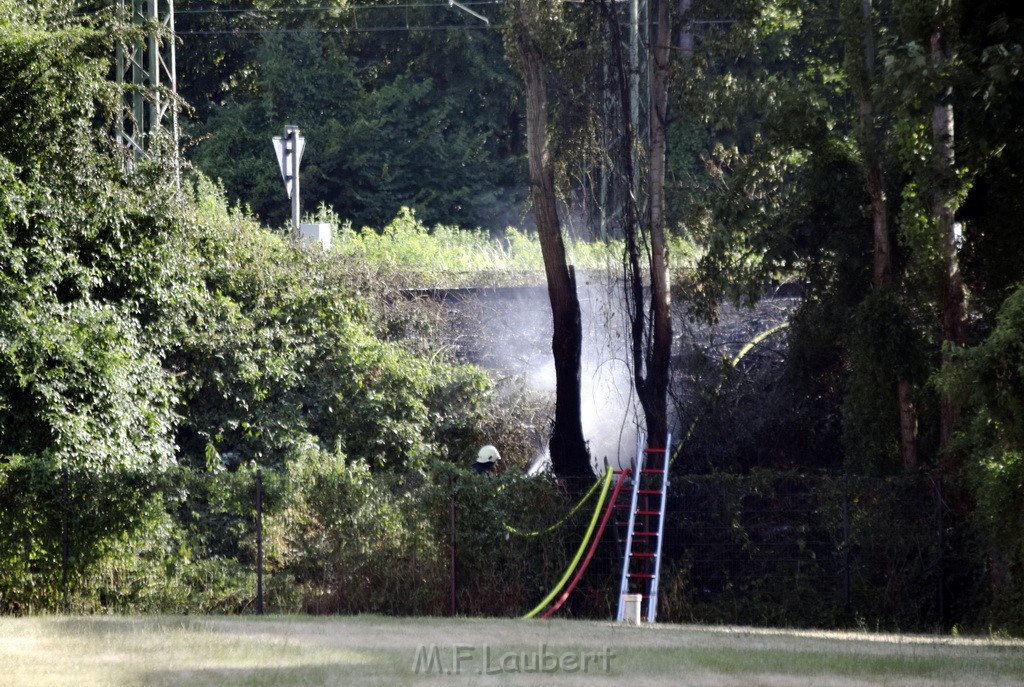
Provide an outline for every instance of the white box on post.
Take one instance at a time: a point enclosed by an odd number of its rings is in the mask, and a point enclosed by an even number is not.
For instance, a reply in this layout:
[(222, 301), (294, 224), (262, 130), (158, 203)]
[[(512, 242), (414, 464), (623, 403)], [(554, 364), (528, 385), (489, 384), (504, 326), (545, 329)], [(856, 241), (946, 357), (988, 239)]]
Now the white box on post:
[(304, 247), (308, 247), (318, 243), (321, 245), (324, 251), (329, 251), (331, 246), (331, 223), (315, 223), (313, 224), (302, 224), (300, 227), (300, 239), (301, 243)]

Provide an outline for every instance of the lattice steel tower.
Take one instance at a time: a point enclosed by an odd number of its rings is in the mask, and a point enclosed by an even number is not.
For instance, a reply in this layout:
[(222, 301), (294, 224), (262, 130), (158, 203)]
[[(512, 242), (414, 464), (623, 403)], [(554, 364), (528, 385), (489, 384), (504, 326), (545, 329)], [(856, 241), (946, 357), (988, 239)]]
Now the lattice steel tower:
[(116, 79), (122, 95), (122, 107), (115, 125), (116, 140), (131, 150), (135, 160), (147, 160), (157, 158), (170, 158), (176, 171), (178, 167), (178, 115), (179, 103), (177, 95), (174, 16), (173, 0), (116, 0), (120, 20), (132, 29), (125, 40), (118, 43), (116, 51)]

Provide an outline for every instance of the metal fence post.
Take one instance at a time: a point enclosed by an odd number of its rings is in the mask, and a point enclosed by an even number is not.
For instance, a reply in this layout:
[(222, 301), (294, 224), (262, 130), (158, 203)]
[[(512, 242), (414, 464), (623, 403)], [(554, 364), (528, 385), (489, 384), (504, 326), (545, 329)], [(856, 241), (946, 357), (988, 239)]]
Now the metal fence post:
[(452, 498), (449, 510), (449, 525), (451, 529), (451, 535), (449, 541), (449, 552), (451, 559), (449, 563), (449, 583), (451, 599), (452, 613), (453, 617), (459, 614), (459, 607), (457, 599), (456, 575), (455, 562), (456, 549), (455, 534), (455, 485), (453, 482), (452, 487)]
[(850, 517), (849, 480), (848, 476), (844, 476), (843, 481), (843, 503), (842, 512), (843, 546), (842, 564), (843, 568), (843, 588), (844, 610), (847, 615), (851, 610), (851, 582), (850, 559)]
[(944, 561), (945, 533), (943, 499), (943, 480), (941, 476), (937, 479), (935, 487), (936, 509), (937, 544), (937, 559), (936, 564), (937, 570), (938, 600), (939, 622), (943, 627), (946, 623), (946, 617), (944, 579)]
[(68, 581), (69, 579), (69, 550), (70, 546), (69, 537), (69, 512), (68, 512), (70, 500), (69, 495), (69, 476), (67, 468), (63, 466), (62, 471), (63, 503), (62, 518), (62, 591), (63, 610), (68, 613), (69, 607)]
[(257, 468), (256, 475), (256, 522), (257, 556), (257, 593), (256, 606), (257, 614), (264, 614), (263, 593), (263, 542), (262, 519), (262, 470)]

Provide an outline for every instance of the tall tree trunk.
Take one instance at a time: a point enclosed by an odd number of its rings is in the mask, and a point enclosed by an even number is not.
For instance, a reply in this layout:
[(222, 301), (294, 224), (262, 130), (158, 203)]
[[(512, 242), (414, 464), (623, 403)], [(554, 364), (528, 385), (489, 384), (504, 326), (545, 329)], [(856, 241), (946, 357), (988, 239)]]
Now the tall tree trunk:
[(583, 435), (581, 416), (581, 381), (580, 376), (582, 341), (581, 315), (573, 269), (567, 266), (565, 249), (556, 208), (554, 174), (548, 143), (547, 95), (541, 54), (532, 34), (533, 22), (528, 9), (522, 1), (510, 5), (515, 26), (514, 43), (525, 88), (527, 116), (527, 143), (531, 194), (542, 252), (553, 319), (552, 349), (556, 375), (556, 401), (555, 418), (549, 445), (553, 470), (558, 477), (593, 476), (589, 454)]
[[(617, 112), (621, 119), (613, 129), (613, 140), (617, 143), (611, 152), (612, 166), (622, 170), (623, 186), (626, 191), (623, 201), (624, 273), (624, 296), (629, 324), (629, 349), (635, 384), (639, 387), (644, 383), (644, 335), (647, 323), (641, 252), (639, 205), (635, 147), (637, 143), (636, 124), (633, 105), (636, 101), (632, 87), (634, 70), (632, 51), (624, 55), (624, 42), (615, 0), (602, 0), (601, 6), (610, 38), (612, 82), (618, 101)], [(638, 397), (644, 394), (638, 391)]]
[(657, 0), (655, 17), (657, 22), (650, 50), (651, 95), (650, 120), (650, 146), (648, 186), (649, 207), (651, 302), (651, 327), (650, 342), (646, 351), (646, 377), (638, 368), (637, 387), (644, 412), (649, 444), (662, 447), (668, 432), (667, 397), (672, 344), (671, 292), (664, 212), (664, 200), (668, 87), (671, 37), (670, 0)]
[[(638, 197), (632, 191), (624, 203), (623, 231), (625, 240), (625, 299), (630, 328), (630, 355), (637, 395), (643, 410), (649, 445), (662, 448), (668, 431), (667, 396), (672, 337), (670, 281), (664, 222), (665, 132), (670, 41), (669, 0), (660, 0), (656, 9), (657, 27), (648, 60), (651, 70), (651, 94), (650, 123), (651, 133), (650, 168), (646, 188), (650, 202), (646, 219), (650, 229), (649, 244), (652, 251), (647, 262), (651, 279), (651, 303), (648, 311), (644, 282), (643, 240)], [(630, 191), (639, 188), (634, 151), (637, 144), (636, 123), (632, 115), (631, 78), (630, 60), (623, 54), (623, 44), (618, 15), (612, 0), (603, 0), (602, 7), (609, 31), (614, 80), (622, 108), (622, 135), (613, 154), (618, 160)]]
[[(866, 185), (870, 203), (873, 238), (872, 267), (872, 285), (875, 292), (893, 288), (893, 275), (890, 232), (888, 222), (888, 208), (879, 136), (877, 128), (873, 94), (875, 67), (875, 48), (872, 0), (860, 0), (861, 37), (863, 61), (859, 68), (860, 77), (857, 81), (859, 107), (861, 148), (866, 174)], [(917, 416), (912, 384), (902, 375), (897, 373), (895, 383), (899, 423), (899, 444), (902, 463), (907, 472), (916, 471), (919, 465), (917, 447)]]
[(860, 0), (861, 41), (863, 62), (860, 66), (860, 77), (857, 81), (859, 107), (861, 148), (866, 170), (866, 179), (871, 211), (873, 234), (873, 259), (872, 284), (876, 289), (892, 286), (892, 266), (890, 237), (888, 225), (884, 172), (881, 161), (880, 142), (876, 123), (873, 93), (875, 69), (875, 50), (872, 0)]
[[(947, 365), (950, 346), (962, 346), (965, 342), (966, 318), (965, 291), (959, 268), (954, 224), (955, 202), (954, 186), (955, 180), (954, 117), (952, 101), (952, 88), (946, 86), (932, 109), (932, 137), (938, 182), (933, 189), (932, 211), (936, 221), (943, 249), (944, 266), (939, 296), (940, 322), (944, 344), (943, 365)], [(930, 37), (932, 67), (940, 73), (947, 67), (951, 54), (951, 48), (943, 21), (939, 20)], [(940, 448), (945, 448), (950, 439), (959, 414), (956, 404), (944, 393), (940, 398)]]

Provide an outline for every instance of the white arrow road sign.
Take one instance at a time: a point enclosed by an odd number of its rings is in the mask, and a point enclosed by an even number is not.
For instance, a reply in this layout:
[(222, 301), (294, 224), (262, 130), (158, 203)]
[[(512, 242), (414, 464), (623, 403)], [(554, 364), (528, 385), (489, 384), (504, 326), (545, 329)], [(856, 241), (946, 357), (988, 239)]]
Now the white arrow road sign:
[(290, 135), (286, 137), (278, 136), (273, 137), (273, 144), (288, 197), (292, 197), (294, 184), (293, 175), (293, 170), (297, 170), (303, 154), (305, 143), (305, 139), (300, 134), (294, 144), (297, 149), (297, 160), (293, 162), (292, 157), (292, 149), (295, 136)]

